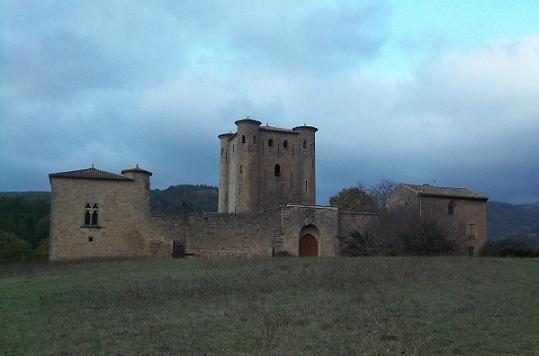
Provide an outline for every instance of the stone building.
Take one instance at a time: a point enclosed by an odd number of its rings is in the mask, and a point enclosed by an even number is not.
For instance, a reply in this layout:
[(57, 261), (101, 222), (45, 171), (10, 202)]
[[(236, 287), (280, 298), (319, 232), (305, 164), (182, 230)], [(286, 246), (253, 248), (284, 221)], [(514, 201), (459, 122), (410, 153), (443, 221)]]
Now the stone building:
[[(247, 118), (236, 122), (238, 132), (220, 135), (220, 153), (219, 211), (215, 213), (195, 214), (178, 214), (174, 216), (153, 216), (150, 212), (150, 172), (138, 167), (123, 170), (120, 175), (92, 168), (50, 174), (51, 194), (50, 261), (110, 257), (132, 257), (167, 256), (180, 245), (183, 252), (197, 256), (220, 256), (249, 257), (285, 254), (296, 256), (333, 256), (338, 254), (340, 239), (354, 231), (364, 231), (376, 214), (339, 211), (336, 207), (316, 205), (315, 148), (316, 127), (300, 126), (290, 129), (262, 126), (259, 121)], [(440, 197), (413, 190), (419, 186), (401, 185), (392, 197), (392, 204), (419, 205), (419, 212), (439, 208), (440, 201), (452, 201), (457, 216), (477, 235), (474, 247), (485, 241), (486, 227), (486, 213), (480, 212), (486, 199), (482, 197), (463, 196), (464, 191), (454, 191), (452, 195)]]
[(293, 204), (312, 205), (316, 203), (315, 167), (315, 135), (317, 128), (309, 126), (299, 126), (292, 129), (286, 129), (267, 126), (261, 126), (261, 122), (248, 118), (236, 121), (237, 133), (226, 133), (219, 135), (220, 143), (220, 165), (219, 198), (218, 213), (250, 213), (264, 210), (289, 203)]
[(487, 210), (486, 203), (489, 198), (465, 188), (440, 187), (427, 184), (419, 185), (400, 183), (390, 196), (388, 204), (389, 209), (400, 207), (416, 211), (419, 216), (436, 219), (450, 228), (450, 238), (458, 241), (466, 249), (462, 252), (471, 255), (476, 254), (479, 248), (487, 241)]

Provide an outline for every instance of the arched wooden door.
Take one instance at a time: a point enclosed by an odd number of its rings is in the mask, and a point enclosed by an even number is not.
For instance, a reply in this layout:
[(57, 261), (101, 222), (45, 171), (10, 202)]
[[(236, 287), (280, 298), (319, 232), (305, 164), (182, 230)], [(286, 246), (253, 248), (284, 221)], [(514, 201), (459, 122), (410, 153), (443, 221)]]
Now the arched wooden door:
[(299, 244), (299, 256), (318, 256), (318, 244), (316, 239), (313, 235), (307, 234), (302, 237), (301, 238)]

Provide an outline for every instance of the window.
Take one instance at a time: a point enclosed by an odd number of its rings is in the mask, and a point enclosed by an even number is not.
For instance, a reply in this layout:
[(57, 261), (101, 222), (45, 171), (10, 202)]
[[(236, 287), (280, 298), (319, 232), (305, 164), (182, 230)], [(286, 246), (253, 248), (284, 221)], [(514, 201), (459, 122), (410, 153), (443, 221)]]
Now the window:
[(305, 189), (307, 192), (308, 188), (308, 181), (305, 181)]
[(448, 204), (448, 215), (454, 215), (455, 211), (455, 204), (453, 200), (451, 200)]
[(224, 153), (224, 148), (221, 148), (221, 157), (223, 157)]
[(233, 154), (235, 151), (235, 145), (233, 145)]
[(87, 203), (85, 209), (84, 225), (89, 226), (91, 222), (91, 208), (89, 203)]
[(274, 168), (274, 175), (275, 177), (279, 177), (281, 174), (281, 169), (279, 164), (276, 164)]
[(95, 203), (92, 209), (91, 225), (93, 226), (97, 226), (98, 224), (98, 207)]
[(268, 145), (269, 147), (273, 147), (273, 139), (269, 139), (268, 141)]
[(88, 242), (93, 242), (93, 236), (88, 236)]
[(240, 174), (243, 174), (243, 167), (244, 166), (240, 165)]
[(476, 225), (474, 224), (468, 224), (467, 227), (467, 236), (475, 238), (476, 236)]
[(307, 148), (307, 144), (305, 139), (303, 142), (303, 148), (306, 149)]
[(98, 226), (99, 218), (99, 209), (97, 204), (94, 204), (93, 207), (88, 202), (85, 207), (84, 220), (84, 226), (88, 227), (91, 226), (96, 227)]
[(288, 148), (288, 144), (287, 140), (284, 140), (283, 144), (283, 148), (286, 149)]
[(245, 135), (242, 135), (242, 137), (241, 142), (244, 143), (246, 142)]
[(253, 143), (256, 144), (256, 135), (254, 135), (253, 138)]

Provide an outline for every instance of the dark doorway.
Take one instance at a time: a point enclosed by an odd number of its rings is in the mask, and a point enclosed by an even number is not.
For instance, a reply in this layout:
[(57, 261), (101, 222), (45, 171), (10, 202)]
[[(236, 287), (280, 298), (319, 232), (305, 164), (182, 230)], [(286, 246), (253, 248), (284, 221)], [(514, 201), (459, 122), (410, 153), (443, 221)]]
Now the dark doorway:
[(468, 248), (468, 252), (470, 257), (474, 256), (474, 248), (473, 246), (469, 246)]
[(299, 256), (303, 257), (304, 256), (318, 256), (318, 244), (316, 239), (313, 235), (307, 234), (300, 239), (299, 246)]
[(184, 244), (180, 241), (174, 240), (173, 243), (171, 253), (171, 257), (174, 258), (180, 258), (185, 256), (185, 248)]

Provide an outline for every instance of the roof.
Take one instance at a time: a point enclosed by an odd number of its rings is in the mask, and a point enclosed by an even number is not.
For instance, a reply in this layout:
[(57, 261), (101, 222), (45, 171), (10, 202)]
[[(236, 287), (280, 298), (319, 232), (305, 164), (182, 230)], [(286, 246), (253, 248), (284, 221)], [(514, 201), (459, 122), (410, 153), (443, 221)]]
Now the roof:
[(83, 179), (105, 180), (126, 181), (132, 181), (132, 179), (128, 177), (121, 175), (116, 174), (97, 169), (93, 166), (85, 169), (48, 174), (50, 178), (60, 178)]
[(260, 130), (263, 131), (272, 131), (285, 133), (294, 134), (299, 134), (299, 133), (290, 129), (274, 127), (270, 126), (260, 126)]
[(434, 197), (453, 198), (461, 199), (484, 200), (488, 200), (488, 197), (482, 195), (467, 188), (445, 187), (434, 186), (429, 184), (418, 185), (412, 184), (401, 183), (400, 186), (406, 188), (415, 193), (422, 196)]
[(152, 172), (145, 170), (141, 168), (137, 165), (135, 166), (137, 167), (125, 169), (121, 171), (122, 174), (130, 172), (144, 173), (150, 175), (151, 177), (152, 173)]

